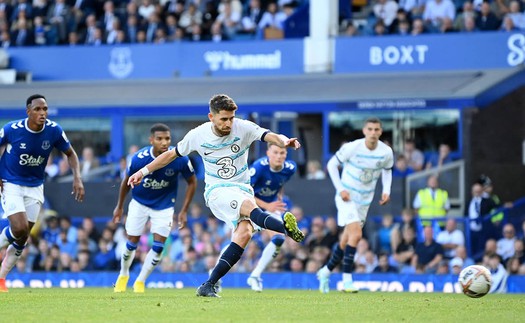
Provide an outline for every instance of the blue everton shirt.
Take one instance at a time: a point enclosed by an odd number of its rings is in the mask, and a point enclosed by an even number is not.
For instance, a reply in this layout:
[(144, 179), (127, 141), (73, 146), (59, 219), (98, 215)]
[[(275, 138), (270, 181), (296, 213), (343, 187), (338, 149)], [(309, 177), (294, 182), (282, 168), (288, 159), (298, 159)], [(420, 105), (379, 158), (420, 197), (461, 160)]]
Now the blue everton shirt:
[(255, 196), (267, 203), (272, 202), (277, 200), (277, 195), (283, 186), (295, 173), (297, 169), (297, 166), (295, 162), (290, 160), (286, 160), (283, 167), (280, 171), (275, 171), (270, 168), (268, 157), (264, 157), (255, 161), (250, 168), (251, 182), (252, 188), (253, 186)]
[[(132, 197), (138, 202), (155, 210), (162, 210), (168, 208), (173, 207), (176, 199), (178, 188), (178, 178), (180, 173), (186, 179), (190, 178), (194, 174), (194, 170), (188, 157), (179, 157), (166, 166), (147, 175), (140, 184), (132, 189)], [(132, 158), (130, 165), (128, 165), (128, 175), (132, 175), (148, 164), (154, 159), (152, 146), (148, 146), (139, 150)], [(175, 148), (170, 146), (170, 150)]]
[(42, 130), (36, 132), (28, 128), (28, 118), (7, 123), (0, 131), (0, 146), (6, 144), (6, 149), (0, 160), (0, 177), (4, 181), (24, 186), (36, 187), (44, 183), (45, 175), (45, 168), (50, 154), (54, 147), (63, 152), (67, 151), (70, 147), (70, 143), (61, 127), (55, 122), (48, 119), (45, 124)]

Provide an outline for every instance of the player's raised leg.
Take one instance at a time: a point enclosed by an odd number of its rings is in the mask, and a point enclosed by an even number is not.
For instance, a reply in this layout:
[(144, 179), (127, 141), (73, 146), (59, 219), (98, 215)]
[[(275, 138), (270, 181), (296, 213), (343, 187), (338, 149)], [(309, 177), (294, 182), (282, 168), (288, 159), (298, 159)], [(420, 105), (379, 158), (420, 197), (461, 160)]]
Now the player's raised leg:
[(297, 242), (302, 242), (305, 237), (303, 232), (299, 228), (295, 217), (291, 212), (286, 212), (283, 217), (283, 222), (273, 217), (268, 213), (264, 211), (258, 207), (255, 207), (250, 213), (249, 219), (262, 228), (285, 234)]

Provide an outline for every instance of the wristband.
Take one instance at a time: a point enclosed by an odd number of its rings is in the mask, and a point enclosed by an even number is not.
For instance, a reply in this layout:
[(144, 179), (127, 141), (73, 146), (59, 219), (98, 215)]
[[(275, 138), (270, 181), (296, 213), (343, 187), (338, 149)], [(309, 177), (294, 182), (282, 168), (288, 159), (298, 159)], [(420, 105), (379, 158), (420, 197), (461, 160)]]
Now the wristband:
[(147, 176), (150, 172), (147, 167), (148, 166), (144, 166), (144, 167), (140, 169), (141, 174), (142, 172), (143, 177)]

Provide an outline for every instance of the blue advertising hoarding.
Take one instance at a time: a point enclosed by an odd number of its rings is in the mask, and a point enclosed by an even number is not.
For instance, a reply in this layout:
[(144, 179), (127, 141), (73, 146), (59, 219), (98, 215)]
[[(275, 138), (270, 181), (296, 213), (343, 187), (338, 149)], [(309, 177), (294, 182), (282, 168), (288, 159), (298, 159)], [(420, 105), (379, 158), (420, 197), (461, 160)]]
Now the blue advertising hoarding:
[(459, 33), (443, 35), (438, 34), (411, 36), (361, 37), (346, 38), (340, 37), (336, 41), (334, 73), (379, 72), (432, 71), (457, 70), (510, 68), (525, 63), (525, 35), (521, 33), (484, 32), (482, 33)]
[[(187, 42), (162, 44), (99, 46), (9, 48), (11, 68), (32, 73), (35, 81), (51, 81), (133, 79), (165, 79), (177, 77), (298, 75), (304, 73), (304, 47), (303, 38), (273, 41), (199, 42), (195, 43)], [(333, 73), (358, 73), (422, 71), (432, 71), (511, 68), (525, 63), (525, 35), (521, 33), (485, 32), (471, 34), (461, 33), (436, 35), (336, 38)]]
[[(457, 275), (402, 274), (354, 274), (353, 276), (356, 287), (374, 292), (428, 292), (461, 293), (461, 288), (457, 281)], [(50, 288), (54, 287), (69, 288), (100, 287), (112, 287), (118, 275), (118, 272), (47, 273), (43, 272), (22, 274), (14, 272), (7, 277), (6, 282), (8, 288)], [(314, 273), (264, 273), (264, 289), (293, 289), (318, 290), (319, 283)], [(148, 279), (146, 283), (147, 288), (195, 288), (208, 279), (208, 274), (202, 273), (162, 273), (154, 272)], [(247, 273), (230, 273), (224, 277), (222, 287), (227, 288), (250, 288), (246, 285)], [(525, 293), (525, 275), (511, 275), (507, 281), (507, 293)], [(337, 290), (342, 288), (342, 281), (333, 278), (330, 282), (330, 290)], [(130, 273), (130, 281), (134, 280), (137, 274)]]
[(79, 81), (123, 79), (165, 79), (177, 77), (290, 75), (303, 74), (303, 40), (290, 40), (288, 41), (256, 41), (215, 43), (211, 42), (158, 44), (115, 46), (99, 46), (10, 48), (8, 50), (10, 57), (10, 67), (18, 70), (31, 72), (35, 81)]

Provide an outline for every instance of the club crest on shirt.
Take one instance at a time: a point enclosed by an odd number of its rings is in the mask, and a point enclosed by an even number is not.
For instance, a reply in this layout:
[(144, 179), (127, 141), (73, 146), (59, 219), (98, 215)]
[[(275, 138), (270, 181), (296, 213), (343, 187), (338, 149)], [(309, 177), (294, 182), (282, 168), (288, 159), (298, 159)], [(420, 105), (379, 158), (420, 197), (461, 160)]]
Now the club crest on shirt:
[(231, 147), (231, 151), (234, 153), (238, 153), (240, 151), (240, 147), (236, 144), (233, 144)]
[(20, 149), (26, 149), (26, 143), (20, 143)]
[(238, 205), (238, 202), (235, 200), (234, 200), (230, 202), (230, 206), (232, 209), (236, 209)]
[(168, 176), (172, 176), (176, 173), (175, 172), (173, 169), (169, 168), (167, 170), (166, 168), (165, 175)]
[(46, 140), (42, 142), (42, 149), (47, 150), (51, 147), (50, 142), (47, 140)]
[(377, 169), (378, 168), (382, 168), (383, 162), (382, 161), (378, 161), (376, 164)]

